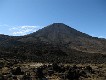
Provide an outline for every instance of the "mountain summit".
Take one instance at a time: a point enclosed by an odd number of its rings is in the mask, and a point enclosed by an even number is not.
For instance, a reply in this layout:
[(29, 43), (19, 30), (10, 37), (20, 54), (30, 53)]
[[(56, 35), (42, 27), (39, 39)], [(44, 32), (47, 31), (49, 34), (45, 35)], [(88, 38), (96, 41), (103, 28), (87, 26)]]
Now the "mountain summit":
[(70, 27), (62, 23), (54, 23), (50, 25), (47, 25), (49, 26), (42, 28), (44, 29), (41, 29), (36, 32), (29, 35), (27, 35), (31, 37), (31, 36), (35, 37), (39, 37), (40, 39), (45, 40), (50, 42), (50, 41), (55, 43), (56, 41), (56, 43), (61, 41), (62, 43), (66, 42), (64, 43), (68, 42), (72, 41), (70, 40), (77, 39), (79, 37), (86, 37), (84, 38), (92, 37), (88, 35), (79, 31), (77, 31), (77, 30)]

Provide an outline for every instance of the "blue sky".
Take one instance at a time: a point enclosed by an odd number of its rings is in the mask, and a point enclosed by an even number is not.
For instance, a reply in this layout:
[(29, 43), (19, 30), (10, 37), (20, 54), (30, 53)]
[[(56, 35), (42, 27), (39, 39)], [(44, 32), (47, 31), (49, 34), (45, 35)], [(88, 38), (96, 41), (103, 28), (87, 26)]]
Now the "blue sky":
[(103, 37), (106, 38), (106, 0), (0, 0), (0, 34), (12, 35), (16, 36), (28, 34), (32, 32), (34, 32), (39, 29), (53, 23), (64, 23), (78, 30), (93, 36), (99, 37)]

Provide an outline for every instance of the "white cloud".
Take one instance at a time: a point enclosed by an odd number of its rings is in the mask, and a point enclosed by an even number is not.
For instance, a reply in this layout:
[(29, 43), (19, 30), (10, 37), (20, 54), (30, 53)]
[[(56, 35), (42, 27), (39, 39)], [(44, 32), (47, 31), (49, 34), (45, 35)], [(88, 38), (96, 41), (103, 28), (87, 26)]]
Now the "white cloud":
[(104, 35), (100, 36), (102, 35), (91, 34), (91, 36), (101, 38), (106, 38), (106, 36), (102, 36)]
[(25, 35), (30, 33), (35, 32), (41, 27), (39, 26), (15, 26), (17, 27), (13, 27), (8, 30), (12, 33), (12, 35), (16, 36)]
[(97, 36), (100, 38), (106, 38), (105, 36)]

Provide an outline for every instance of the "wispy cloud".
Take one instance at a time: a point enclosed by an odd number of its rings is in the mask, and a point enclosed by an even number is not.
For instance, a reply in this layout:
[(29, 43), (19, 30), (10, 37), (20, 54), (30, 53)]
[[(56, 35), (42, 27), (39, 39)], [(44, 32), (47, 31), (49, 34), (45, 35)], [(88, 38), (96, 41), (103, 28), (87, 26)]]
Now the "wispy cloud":
[(91, 34), (91, 36), (101, 38), (106, 38), (106, 36), (104, 35), (100, 36), (102, 35)]
[(16, 26), (9, 29), (9, 30), (12, 34), (12, 35), (17, 36), (20, 35), (18, 36), (22, 35), (25, 35), (30, 33), (35, 32), (41, 27), (39, 26)]
[(40, 29), (43, 27), (41, 26), (37, 26), (33, 25), (35, 26), (30, 25), (26, 25), (18, 26), (14, 25), (13, 27), (13, 25), (1, 24), (0, 25), (0, 34), (3, 34), (13, 36), (20, 36), (25, 35), (30, 33), (35, 32)]
[(106, 36), (97, 36), (100, 38), (106, 38)]

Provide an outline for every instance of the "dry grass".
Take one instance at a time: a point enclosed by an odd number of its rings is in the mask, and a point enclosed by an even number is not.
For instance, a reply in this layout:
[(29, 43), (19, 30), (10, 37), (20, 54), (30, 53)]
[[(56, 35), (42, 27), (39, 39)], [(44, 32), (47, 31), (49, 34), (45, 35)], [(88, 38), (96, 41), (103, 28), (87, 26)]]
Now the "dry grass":
[[(87, 78), (82, 77), (81, 80), (106, 80), (106, 64), (76, 64), (78, 66), (82, 66), (82, 67), (90, 65), (95, 72), (95, 74), (89, 74), (89, 77)], [(40, 63), (27, 63), (23, 64), (18, 64), (22, 67), (25, 68), (26, 65), (26, 68), (36, 68), (42, 66), (43, 65), (45, 64)], [(52, 75), (54, 76), (49, 77), (51, 76), (47, 76), (48, 80), (64, 80), (62, 79), (58, 76), (56, 75)], [(76, 65), (74, 64), (64, 64), (64, 66), (71, 66)], [(46, 64), (44, 65), (48, 65), (48, 63), (44, 63)]]
[[(64, 67), (68, 66), (72, 67), (73, 65), (77, 65), (78, 67), (82, 67), (80, 66), (84, 67), (90, 65), (94, 71), (94, 74), (87, 74), (90, 76), (88, 78), (82, 77), (80, 77), (80, 80), (106, 80), (106, 64), (61, 64), (65, 66)], [(50, 64), (46, 63), (36, 63), (32, 62), (30, 63), (21, 63), (20, 65), (20, 63), (13, 66), (14, 69), (19, 66), (21, 67), (22, 71), (27, 72), (29, 72), (33, 78), (32, 80), (36, 80), (35, 75), (37, 74), (32, 71), (34, 70), (32, 69), (37, 68), (44, 65), (52, 65), (49, 63)], [(68, 79), (63, 79), (58, 75), (60, 74), (56, 73), (51, 76), (48, 76), (47, 74), (46, 78), (49, 80), (66, 80)], [(2, 75), (6, 73), (9, 73), (11, 70), (8, 68), (6, 67), (2, 67), (4, 68), (0, 69), (0, 75)], [(19, 75), (18, 77), (20, 77)]]

